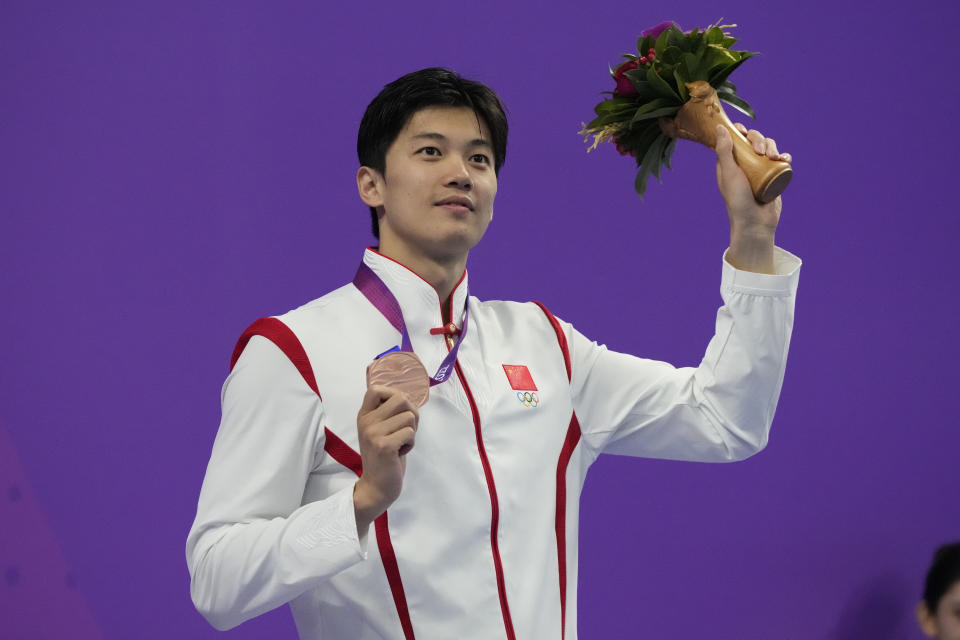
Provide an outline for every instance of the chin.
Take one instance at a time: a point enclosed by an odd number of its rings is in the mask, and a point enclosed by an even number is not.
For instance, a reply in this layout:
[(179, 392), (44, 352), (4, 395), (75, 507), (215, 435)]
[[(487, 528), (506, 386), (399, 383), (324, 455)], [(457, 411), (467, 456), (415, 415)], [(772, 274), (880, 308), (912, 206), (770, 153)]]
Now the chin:
[(436, 240), (434, 244), (434, 255), (446, 259), (457, 259), (477, 245), (482, 237), (482, 235), (478, 237), (476, 233), (465, 233), (451, 232)]

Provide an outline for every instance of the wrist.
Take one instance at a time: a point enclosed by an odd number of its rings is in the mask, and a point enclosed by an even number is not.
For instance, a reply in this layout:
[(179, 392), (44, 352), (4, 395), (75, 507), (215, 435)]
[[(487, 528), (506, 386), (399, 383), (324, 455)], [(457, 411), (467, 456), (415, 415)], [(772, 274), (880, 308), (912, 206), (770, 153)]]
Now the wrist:
[(731, 230), (730, 247), (727, 253), (727, 261), (738, 270), (771, 274), (775, 272), (774, 265), (774, 235), (772, 231), (755, 230), (748, 232), (738, 232)]
[(745, 222), (736, 220), (731, 218), (730, 223), (730, 230), (731, 244), (738, 243), (761, 246), (766, 245), (772, 246), (774, 242), (776, 230), (776, 224), (771, 225), (760, 222)]
[(389, 504), (384, 501), (369, 483), (365, 482), (362, 478), (355, 483), (353, 494), (354, 510), (357, 523), (358, 532), (362, 533), (376, 518), (386, 510)]

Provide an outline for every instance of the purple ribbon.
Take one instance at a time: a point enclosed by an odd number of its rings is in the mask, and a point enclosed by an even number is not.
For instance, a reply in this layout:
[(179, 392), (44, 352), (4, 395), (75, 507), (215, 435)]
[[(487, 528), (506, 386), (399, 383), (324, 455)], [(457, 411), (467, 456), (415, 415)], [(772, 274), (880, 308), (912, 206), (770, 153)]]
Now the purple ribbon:
[[(353, 283), (357, 288), (381, 313), (401, 335), (401, 342), (399, 350), (413, 352), (409, 337), (406, 331), (401, 308), (396, 298), (379, 276), (365, 263), (361, 262), (354, 279)], [(463, 342), (467, 333), (469, 303), (464, 310), (463, 322), (460, 338), (442, 362), (435, 375), (430, 378), (430, 386), (442, 383), (452, 376), (459, 348)], [(393, 348), (385, 352), (381, 356), (397, 349)]]

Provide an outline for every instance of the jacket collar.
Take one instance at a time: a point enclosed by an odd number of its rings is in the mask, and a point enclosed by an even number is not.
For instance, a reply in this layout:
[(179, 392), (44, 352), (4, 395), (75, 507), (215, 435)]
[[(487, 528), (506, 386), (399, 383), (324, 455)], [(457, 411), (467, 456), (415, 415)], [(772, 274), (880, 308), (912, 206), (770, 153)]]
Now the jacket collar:
[[(386, 285), (397, 299), (403, 314), (404, 322), (414, 350), (420, 354), (421, 346), (437, 344), (443, 345), (442, 336), (429, 334), (430, 329), (442, 327), (442, 318), (441, 301), (435, 289), (427, 281), (404, 265), (380, 253), (373, 248), (367, 248), (362, 259)], [(451, 318), (458, 328), (462, 328), (463, 317), (467, 302), (467, 271), (463, 275), (451, 294), (452, 313)]]

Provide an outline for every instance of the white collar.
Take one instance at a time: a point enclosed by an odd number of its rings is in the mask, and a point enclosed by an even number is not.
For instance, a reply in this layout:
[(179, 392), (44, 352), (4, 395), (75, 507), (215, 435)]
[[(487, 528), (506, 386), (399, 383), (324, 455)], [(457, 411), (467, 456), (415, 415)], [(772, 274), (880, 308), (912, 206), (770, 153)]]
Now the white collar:
[[(418, 344), (427, 339), (431, 344), (441, 342), (438, 336), (429, 334), (430, 329), (442, 327), (442, 318), (441, 301), (438, 294), (431, 284), (404, 265), (380, 253), (372, 248), (367, 248), (362, 259), (386, 285), (397, 299), (403, 315), (405, 326), (415, 351), (419, 351)], [(466, 270), (451, 294), (452, 320), (458, 328), (462, 328), (462, 321), (467, 302), (468, 279)]]

